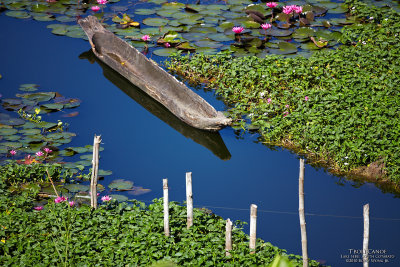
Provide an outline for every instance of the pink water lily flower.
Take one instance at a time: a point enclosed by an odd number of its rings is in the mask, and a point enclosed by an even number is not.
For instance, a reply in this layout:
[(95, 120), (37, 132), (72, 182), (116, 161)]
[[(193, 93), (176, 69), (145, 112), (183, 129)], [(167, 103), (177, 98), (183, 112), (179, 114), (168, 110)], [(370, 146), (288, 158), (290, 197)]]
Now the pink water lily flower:
[(44, 151), (47, 153), (51, 153), (52, 151), (52, 150), (46, 147), (45, 149), (44, 147)]
[(74, 201), (69, 201), (69, 206), (72, 207), (76, 204), (75, 203)]
[(106, 0), (97, 0), (97, 3), (100, 4), (104, 5), (107, 4), (108, 1)]
[(275, 2), (269, 2), (265, 4), (267, 5), (266, 6), (270, 8), (274, 8), (279, 4)]
[(36, 155), (40, 157), (44, 155), (45, 154), (41, 151), (37, 151), (39, 152), (36, 152)]
[(266, 30), (272, 27), (272, 25), (268, 23), (265, 23), (261, 25), (261, 28), (265, 30)]
[(92, 11), (97, 12), (101, 9), (100, 8), (99, 6), (92, 6), (91, 9)]
[(284, 6), (283, 9), (283, 13), (288, 14), (289, 14), (293, 12), (293, 6)]
[(142, 40), (146, 42), (146, 41), (150, 40), (150, 36), (149, 35), (145, 35), (141, 37)]
[(235, 34), (239, 34), (244, 31), (244, 28), (242, 27), (233, 27), (232, 30)]
[(110, 200), (113, 198), (107, 195), (105, 196), (104, 196), (100, 199), (104, 202), (112, 201)]
[(9, 153), (13, 156), (16, 155), (17, 152), (15, 150), (11, 150)]
[(41, 211), (39, 210), (43, 210), (43, 206), (36, 206), (38, 207), (34, 207), (34, 210)]
[(62, 197), (58, 197), (53, 201), (56, 203), (60, 203), (68, 200), (69, 199), (63, 196)]
[(171, 46), (168, 42), (163, 45), (168, 48)]
[(303, 6), (294, 6), (293, 9), (294, 12), (298, 14), (302, 13), (303, 8), (301, 7)]

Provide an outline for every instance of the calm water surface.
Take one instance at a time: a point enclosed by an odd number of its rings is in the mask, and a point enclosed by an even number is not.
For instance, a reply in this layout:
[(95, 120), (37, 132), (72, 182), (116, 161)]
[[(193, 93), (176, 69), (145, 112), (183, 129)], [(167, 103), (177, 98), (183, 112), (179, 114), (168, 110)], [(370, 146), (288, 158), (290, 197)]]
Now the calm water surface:
[[(105, 186), (114, 179), (121, 178), (133, 180), (135, 185), (150, 188), (152, 192), (136, 197), (140, 200), (148, 201), (162, 196), (162, 178), (169, 178), (170, 199), (182, 202), (185, 198), (185, 172), (192, 171), (193, 177), (194, 205), (207, 207), (226, 219), (249, 221), (249, 206), (253, 203), (258, 205), (258, 236), (292, 253), (301, 254), (300, 229), (298, 215), (298, 157), (287, 151), (273, 151), (260, 144), (255, 143), (257, 136), (248, 134), (241, 140), (237, 139), (231, 128), (224, 129), (220, 133), (229, 154), (224, 153), (223, 160), (210, 150), (182, 134), (137, 103), (103, 75), (103, 68), (97, 63), (92, 64), (78, 56), (89, 49), (89, 43), (82, 40), (52, 35), (43, 22), (13, 19), (0, 14), (0, 37), (0, 73), (4, 76), (0, 81), (0, 93), (5, 97), (14, 97), (19, 85), (25, 83), (37, 83), (42, 91), (56, 91), (66, 96), (79, 98), (83, 101), (77, 117), (62, 119), (71, 124), (70, 131), (78, 133), (69, 146), (81, 146), (92, 143), (94, 134), (101, 134), (105, 150), (101, 154), (100, 167), (114, 172), (102, 182)], [(306, 165), (305, 190), (306, 213), (319, 214), (306, 216), (309, 256), (333, 266), (360, 266), (361, 264), (348, 263), (341, 257), (350, 255), (349, 249), (362, 249), (363, 222), (362, 217), (362, 205), (370, 203), (370, 242), (370, 248), (386, 250), (386, 255), (395, 255), (388, 263), (371, 263), (371, 266), (400, 266), (400, 247), (398, 243), (400, 236), (400, 200), (389, 194), (384, 194), (371, 183), (356, 188), (348, 184), (338, 186), (338, 178)], [(198, 92), (220, 110), (225, 106), (210, 93)], [(53, 115), (48, 120), (57, 120), (59, 115)], [(396, 220), (373, 218), (398, 218)]]

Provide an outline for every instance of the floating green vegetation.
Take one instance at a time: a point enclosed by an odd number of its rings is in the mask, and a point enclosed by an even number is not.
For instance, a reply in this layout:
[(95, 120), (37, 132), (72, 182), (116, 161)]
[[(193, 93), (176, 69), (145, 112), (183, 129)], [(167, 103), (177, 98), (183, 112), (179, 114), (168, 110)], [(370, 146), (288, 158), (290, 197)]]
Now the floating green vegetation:
[[(23, 84), (18, 88), (25, 93), (16, 94), (16, 98), (4, 98), (0, 99), (1, 106), (5, 109), (0, 112), (0, 166), (0, 173), (5, 183), (12, 186), (15, 191), (24, 190), (33, 186), (39, 189), (42, 197), (48, 197), (56, 194), (50, 184), (47, 173), (57, 182), (57, 191), (69, 197), (75, 196), (79, 193), (84, 196), (89, 194), (89, 186), (80, 183), (89, 179), (93, 148), (90, 144), (83, 147), (75, 147), (67, 146), (77, 134), (67, 131), (69, 125), (59, 120), (55, 122), (48, 122), (44, 120), (47, 114), (62, 111), (65, 117), (75, 117), (80, 113), (76, 111), (68, 113), (71, 109), (79, 107), (81, 100), (73, 98), (67, 98), (56, 92), (37, 92), (39, 85), (33, 84)], [(118, 191), (130, 191), (129, 194), (138, 195), (151, 191), (140, 187), (134, 187), (132, 182), (124, 181), (125, 185), (116, 183), (117, 187), (109, 188)], [(99, 170), (98, 174), (100, 178), (111, 175), (112, 171)], [(114, 199), (128, 199), (124, 196), (114, 195)], [(106, 190), (103, 186), (99, 185), (98, 191)], [(132, 183), (130, 187), (126, 187), (126, 183)], [(21, 188), (15, 184), (24, 184)], [(100, 151), (105, 150), (101, 146)]]
[[(124, 265), (147, 266), (159, 261), (170, 262), (172, 267), (176, 265), (207, 266), (267, 266), (279, 255), (291, 260), (286, 266), (301, 266), (301, 256), (289, 254), (282, 250), (258, 238), (256, 252), (251, 255), (248, 244), (249, 236), (242, 231), (243, 222), (236, 221), (232, 233), (233, 248), (229, 257), (225, 255), (225, 222), (222, 218), (199, 209), (194, 209), (194, 225), (187, 230), (186, 208), (175, 202), (170, 202), (170, 237), (164, 236), (163, 217), (163, 201), (160, 199), (147, 206), (143, 203), (135, 200), (130, 204), (117, 202), (116, 197), (103, 197), (103, 202), (95, 211), (88, 205), (79, 205), (74, 201), (61, 197), (44, 206), (35, 200), (39, 190), (33, 187), (20, 193), (11, 193), (4, 181), (4, 176), (0, 176), (0, 262), (1, 266), (18, 265), (28, 266), (41, 265), (61, 265), (68, 266), (85, 265), (120, 266)], [(70, 185), (69, 190), (80, 192), (81, 188)], [(317, 261), (309, 261), (310, 266), (319, 266)]]
[[(8, 16), (24, 19), (33, 19), (41, 21), (55, 21), (47, 26), (55, 35), (65, 35), (70, 37), (88, 39), (76, 22), (77, 18), (92, 14), (103, 20), (111, 31), (120, 36), (129, 40), (134, 40), (130, 43), (136, 47), (141, 48), (146, 45), (139, 39), (144, 35), (150, 35), (152, 45), (159, 46), (148, 50), (159, 56), (167, 56), (176, 50), (193, 51), (209, 54), (214, 54), (222, 50), (234, 51), (236, 56), (244, 56), (255, 55), (262, 57), (266, 54), (294, 54), (298, 53), (309, 56), (315, 50), (337, 46), (341, 26), (355, 23), (355, 17), (345, 15), (349, 8), (346, 3), (323, 1), (290, 1), (280, 2), (272, 6), (267, 6), (263, 3), (258, 3), (248, 0), (229, 0), (222, 4), (218, 2), (207, 4), (186, 4), (177, 2), (159, 1), (148, 1), (144, 3), (136, 3), (133, 9), (131, 5), (117, 5), (112, 1), (107, 1), (112, 4), (102, 5), (101, 9), (91, 9), (97, 5), (97, 1), (43, 1), (35, 2), (24, 0), (4, 0), (4, 7), (9, 10), (4, 13)], [(232, 30), (234, 26), (243, 26), (243, 31), (234, 33)], [(168, 35), (179, 35), (170, 41), (164, 37)], [(298, 8), (289, 10), (293, 6)]]
[(345, 27), (341, 39), (344, 44), (336, 50), (324, 50), (314, 54), (308, 59), (303, 57), (287, 58), (276, 56), (235, 58), (228, 53), (211, 56), (198, 55), (188, 56), (174, 56), (168, 63), (168, 67), (195, 83), (206, 82), (208, 87), (217, 88), (216, 92), (228, 103), (230, 116), (234, 119), (237, 129), (258, 130), (265, 143), (287, 147), (308, 155), (316, 163), (321, 163), (328, 167), (331, 172), (338, 174), (357, 175), (374, 179), (388, 179), (393, 182), (400, 183), (400, 121), (398, 115), (400, 111), (400, 68), (398, 62), (400, 62), (400, 15), (393, 10), (375, 8), (359, 1), (349, 0), (345, 2), (351, 8), (352, 14), (365, 23)]

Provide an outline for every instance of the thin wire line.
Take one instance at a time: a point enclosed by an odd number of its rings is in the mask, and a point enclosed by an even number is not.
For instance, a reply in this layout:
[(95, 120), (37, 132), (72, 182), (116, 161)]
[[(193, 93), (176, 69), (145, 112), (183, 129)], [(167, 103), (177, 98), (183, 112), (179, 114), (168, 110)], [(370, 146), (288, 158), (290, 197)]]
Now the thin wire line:
[[(331, 217), (336, 218), (357, 219), (363, 219), (363, 217), (361, 216), (336, 215), (328, 214), (306, 213), (305, 213), (305, 215), (310, 216)], [(220, 209), (230, 210), (243, 211), (250, 211), (250, 209), (241, 208), (225, 207), (218, 206), (198, 205), (194, 205), (194, 207), (199, 208)], [(294, 215), (298, 215), (298, 212), (283, 211), (269, 210), (263, 210), (258, 209), (257, 211), (259, 212), (268, 213), (283, 214)], [(369, 218), (375, 220), (396, 221), (400, 221), (400, 218), (395, 218), (375, 217), (371, 217)], [(153, 203), (153, 201), (147, 200), (139, 200), (139, 201), (147, 203)]]

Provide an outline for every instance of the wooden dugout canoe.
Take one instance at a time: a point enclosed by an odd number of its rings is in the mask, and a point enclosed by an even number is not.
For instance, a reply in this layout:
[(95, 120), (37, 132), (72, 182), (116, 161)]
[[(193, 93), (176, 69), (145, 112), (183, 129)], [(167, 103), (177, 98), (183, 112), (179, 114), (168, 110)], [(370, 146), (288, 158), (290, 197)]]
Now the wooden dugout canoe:
[(103, 27), (96, 17), (92, 16), (88, 16), (78, 22), (88, 37), (92, 50), (97, 57), (102, 61), (145, 92), (154, 99), (163, 105), (177, 117), (181, 120), (195, 128), (212, 131), (217, 131), (230, 124), (231, 120), (223, 115), (222, 112), (217, 111), (207, 102), (201, 97), (171, 75), (165, 71), (153, 61), (149, 59), (138, 51), (138, 50)]

